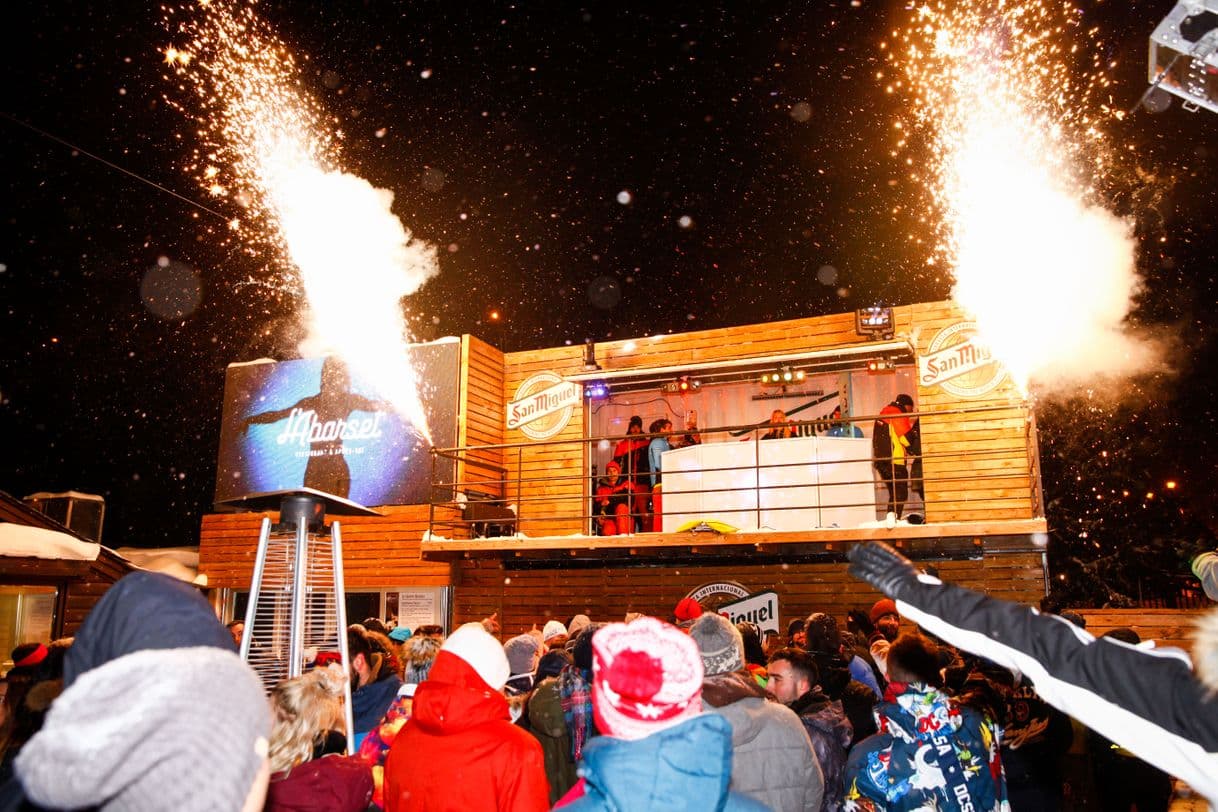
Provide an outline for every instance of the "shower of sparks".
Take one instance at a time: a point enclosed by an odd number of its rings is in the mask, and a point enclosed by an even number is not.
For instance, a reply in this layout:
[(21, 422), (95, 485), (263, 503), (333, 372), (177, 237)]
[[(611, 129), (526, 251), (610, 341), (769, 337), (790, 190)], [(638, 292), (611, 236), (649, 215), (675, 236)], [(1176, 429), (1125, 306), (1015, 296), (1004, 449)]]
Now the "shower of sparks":
[(899, 122), (896, 156), (913, 149), (911, 141), (926, 139), (930, 160), (905, 157), (916, 181), (930, 192), (938, 219), (934, 262), (946, 265), (954, 277), (953, 298), (976, 319), (982, 336), (1025, 393), (1032, 382), (1046, 386), (1082, 380), (1097, 373), (1126, 374), (1145, 367), (1154, 354), (1148, 345), (1126, 334), (1124, 323), (1138, 289), (1132, 225), (1102, 208), (1099, 186), (1111, 171), (1103, 129), (1107, 119), (1119, 116), (1108, 95), (1109, 81), (1097, 32), (1082, 29), (1080, 15), (1072, 6), (1050, 0), (942, 0), (913, 9), (911, 23), (884, 46), (895, 78), (887, 89), (911, 99), (912, 122)]
[(409, 337), (400, 302), (439, 270), (435, 248), (414, 240), (391, 210), (393, 195), (341, 170), (337, 131), (333, 122), (303, 85), (294, 55), (247, 4), (212, 1), (190, 8), (163, 7), (166, 24), (176, 44), (164, 50), (165, 62), (173, 68), (179, 93), (166, 99), (197, 125), (200, 145), (188, 170), (211, 197), (233, 200), (247, 212), (229, 226), (249, 241), (268, 241), (298, 275), (308, 303), (307, 324), (310, 334), (302, 346), (305, 355), (336, 353), (430, 441), (429, 429), (407, 347)]

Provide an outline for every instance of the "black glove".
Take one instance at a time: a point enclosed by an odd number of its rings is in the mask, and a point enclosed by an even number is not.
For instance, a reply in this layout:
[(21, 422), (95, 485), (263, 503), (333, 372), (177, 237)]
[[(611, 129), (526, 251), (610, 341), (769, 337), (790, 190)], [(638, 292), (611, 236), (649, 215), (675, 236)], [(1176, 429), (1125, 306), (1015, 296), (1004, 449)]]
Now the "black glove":
[(912, 562), (886, 543), (878, 541), (866, 541), (854, 544), (847, 552), (847, 556), (851, 563), (848, 571), (850, 575), (871, 585), (889, 597), (900, 598), (902, 590), (917, 583), (917, 571)]

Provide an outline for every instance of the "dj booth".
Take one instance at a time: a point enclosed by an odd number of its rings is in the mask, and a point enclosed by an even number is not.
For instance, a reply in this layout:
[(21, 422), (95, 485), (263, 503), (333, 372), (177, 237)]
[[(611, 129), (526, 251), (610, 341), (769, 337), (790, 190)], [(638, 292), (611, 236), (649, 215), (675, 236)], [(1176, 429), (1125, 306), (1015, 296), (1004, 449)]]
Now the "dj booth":
[(662, 455), (664, 532), (673, 532), (691, 520), (717, 520), (743, 530), (799, 531), (814, 528), (853, 527), (876, 519), (875, 488), (871, 462), (871, 440), (864, 438), (814, 436), (774, 440), (704, 444), (667, 451)]

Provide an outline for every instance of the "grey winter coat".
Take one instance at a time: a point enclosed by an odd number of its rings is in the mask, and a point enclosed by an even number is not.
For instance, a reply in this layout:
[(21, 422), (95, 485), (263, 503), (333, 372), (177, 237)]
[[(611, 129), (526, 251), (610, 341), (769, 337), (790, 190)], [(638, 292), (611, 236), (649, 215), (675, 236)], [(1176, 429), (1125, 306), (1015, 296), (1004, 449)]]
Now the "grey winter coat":
[(733, 749), (731, 789), (763, 803), (776, 812), (817, 812), (821, 809), (824, 789), (822, 772), (803, 724), (792, 710), (767, 698), (763, 691), (745, 671), (707, 677), (703, 684), (703, 709), (726, 717), (731, 724)]

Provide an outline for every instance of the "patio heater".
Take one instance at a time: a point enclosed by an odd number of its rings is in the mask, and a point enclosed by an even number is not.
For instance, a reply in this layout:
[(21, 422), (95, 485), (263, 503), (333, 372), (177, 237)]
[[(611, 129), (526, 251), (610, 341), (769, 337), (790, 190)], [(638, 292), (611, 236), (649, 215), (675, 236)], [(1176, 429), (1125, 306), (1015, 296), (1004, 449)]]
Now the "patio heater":
[[(216, 504), (219, 508), (238, 511), (279, 511), (279, 523), (272, 523), (269, 517), (262, 521), (254, 571), (251, 583), (240, 656), (256, 671), (268, 692), (281, 681), (299, 675), (319, 651), (338, 651), (346, 668), (349, 663), (340, 523), (332, 520), (326, 533), (326, 515), (380, 515), (375, 511), (349, 500), (311, 488), (300, 488), (243, 495)], [(344, 688), (347, 731), (353, 731), (350, 682)], [(355, 737), (348, 734), (348, 750)]]

